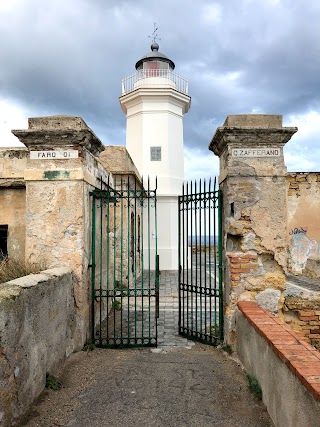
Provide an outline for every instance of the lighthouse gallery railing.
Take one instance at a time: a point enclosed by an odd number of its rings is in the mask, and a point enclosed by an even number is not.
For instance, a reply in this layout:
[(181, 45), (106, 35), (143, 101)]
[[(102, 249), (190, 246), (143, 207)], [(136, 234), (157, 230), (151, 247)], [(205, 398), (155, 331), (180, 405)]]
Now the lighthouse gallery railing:
[(140, 70), (133, 74), (127, 77), (122, 80), (122, 95), (129, 93), (139, 88), (148, 87), (170, 87), (176, 89), (176, 90), (185, 94), (188, 94), (188, 80), (181, 76), (175, 73), (170, 70), (164, 69), (148, 69), (146, 70)]

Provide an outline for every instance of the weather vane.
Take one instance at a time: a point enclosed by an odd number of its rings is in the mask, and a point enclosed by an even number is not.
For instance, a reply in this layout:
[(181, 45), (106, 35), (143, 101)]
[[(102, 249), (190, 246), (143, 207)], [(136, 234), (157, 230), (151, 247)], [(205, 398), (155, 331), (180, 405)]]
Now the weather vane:
[(161, 40), (162, 39), (158, 37), (158, 33), (157, 32), (158, 28), (156, 22), (154, 22), (154, 30), (152, 34), (148, 36), (148, 38), (152, 38), (152, 41), (153, 43), (157, 41), (157, 40)]

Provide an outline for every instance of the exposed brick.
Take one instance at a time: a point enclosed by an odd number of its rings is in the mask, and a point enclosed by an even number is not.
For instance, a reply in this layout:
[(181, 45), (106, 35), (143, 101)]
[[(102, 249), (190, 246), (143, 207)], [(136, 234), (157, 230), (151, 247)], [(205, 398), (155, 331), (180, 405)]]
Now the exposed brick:
[(303, 321), (310, 322), (316, 322), (318, 323), (319, 321), (317, 317), (316, 316), (304, 317), (306, 316), (302, 316), (299, 318)]
[(248, 273), (249, 270), (248, 269), (238, 268), (234, 268), (236, 269), (231, 269), (231, 275), (234, 271), (234, 273)]
[(243, 258), (245, 257), (241, 258), (237, 257), (238, 258), (233, 258), (230, 260), (231, 264), (231, 265), (239, 263), (249, 262), (251, 260), (248, 258)]
[(260, 268), (259, 267), (259, 265), (255, 263), (249, 264), (251, 263), (243, 263), (245, 264), (241, 264), (241, 268), (254, 269)]
[(253, 254), (248, 254), (245, 256), (249, 258), (250, 259), (254, 259), (255, 260), (259, 257), (257, 255)]
[(315, 312), (314, 311), (310, 311), (298, 310), (298, 314), (305, 316), (314, 316), (315, 314)]

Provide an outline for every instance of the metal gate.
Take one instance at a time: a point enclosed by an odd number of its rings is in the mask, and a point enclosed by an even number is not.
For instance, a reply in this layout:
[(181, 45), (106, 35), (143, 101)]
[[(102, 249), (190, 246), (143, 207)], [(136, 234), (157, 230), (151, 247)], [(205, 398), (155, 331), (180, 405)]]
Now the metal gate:
[(129, 177), (112, 183), (112, 189), (108, 183), (106, 190), (96, 190), (91, 192), (92, 200), (92, 303), (91, 307), (92, 343), (97, 346), (115, 348), (139, 346), (157, 346), (157, 321), (159, 310), (159, 257), (157, 253), (157, 228), (156, 189), (151, 191), (149, 178), (145, 190), (142, 184), (133, 177)]
[(223, 337), (223, 297), (222, 274), (222, 196), (215, 179), (213, 184), (205, 181), (187, 183), (183, 187), (183, 194), (179, 198), (179, 334), (195, 340), (214, 345), (222, 341)]

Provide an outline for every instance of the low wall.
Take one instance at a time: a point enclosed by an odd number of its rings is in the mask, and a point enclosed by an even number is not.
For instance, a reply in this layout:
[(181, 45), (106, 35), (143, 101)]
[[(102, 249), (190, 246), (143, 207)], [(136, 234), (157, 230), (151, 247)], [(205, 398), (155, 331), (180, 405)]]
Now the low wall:
[(13, 421), (20, 418), (28, 409), (30, 405), (39, 395), (45, 387), (47, 372), (54, 373), (58, 371), (65, 359), (74, 349), (73, 339), (75, 310), (73, 292), (72, 274), (70, 269), (63, 267), (44, 271), (40, 274), (26, 276), (0, 285), (0, 425), (4, 427), (11, 425)]
[(257, 379), (262, 389), (263, 401), (276, 427), (320, 427), (320, 353), (313, 347), (300, 339), (289, 326), (284, 324), (276, 317), (253, 302), (239, 302), (236, 318), (237, 350), (240, 359), (246, 371)]

